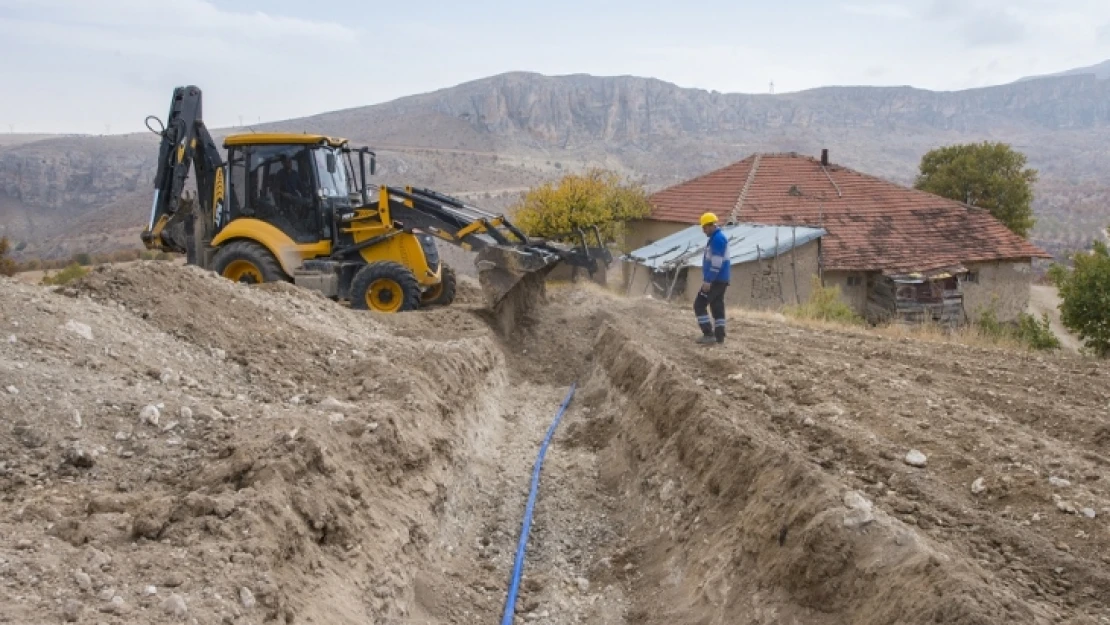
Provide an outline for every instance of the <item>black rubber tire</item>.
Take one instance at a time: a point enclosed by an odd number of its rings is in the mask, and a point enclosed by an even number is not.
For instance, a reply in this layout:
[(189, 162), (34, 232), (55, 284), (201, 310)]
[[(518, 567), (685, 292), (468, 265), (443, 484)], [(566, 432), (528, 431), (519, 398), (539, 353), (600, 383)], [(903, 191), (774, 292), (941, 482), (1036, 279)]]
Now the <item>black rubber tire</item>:
[[(254, 267), (261, 278), (261, 282), (268, 282), (291, 281), (290, 277), (283, 271), (276, 258), (263, 246), (252, 241), (239, 240), (225, 244), (215, 254), (212, 262), (214, 270), (220, 275), (226, 277), (225, 271), (235, 263), (248, 263)], [(252, 280), (239, 279), (238, 282), (258, 283), (258, 280)]]
[[(421, 292), (419, 284), (412, 272), (399, 263), (388, 261), (379, 261), (368, 264), (359, 270), (352, 281), (350, 292), (350, 304), (352, 309), (365, 310), (373, 310), (383, 312), (400, 312), (416, 310), (420, 307), (420, 300)], [(373, 284), (379, 281), (383, 281), (387, 284), (392, 283), (400, 293), (400, 305), (393, 309), (388, 309), (377, 307), (372, 308), (367, 298), (367, 294)]]
[(421, 300), (421, 306), (448, 306), (453, 302), (456, 296), (457, 284), (456, 272), (450, 266), (443, 264), (441, 272), (441, 283), (431, 291), (429, 291), (432, 295), (425, 294)]

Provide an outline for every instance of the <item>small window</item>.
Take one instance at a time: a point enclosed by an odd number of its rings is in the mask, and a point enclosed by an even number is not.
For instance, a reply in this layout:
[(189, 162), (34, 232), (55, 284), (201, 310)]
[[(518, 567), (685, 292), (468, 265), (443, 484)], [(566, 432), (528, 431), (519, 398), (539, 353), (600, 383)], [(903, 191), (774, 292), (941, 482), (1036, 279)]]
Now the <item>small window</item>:
[(862, 285), (862, 278), (859, 276), (847, 276), (847, 286), (852, 287), (857, 287)]
[(962, 277), (964, 282), (971, 283), (979, 283), (979, 272), (970, 272), (962, 275)]

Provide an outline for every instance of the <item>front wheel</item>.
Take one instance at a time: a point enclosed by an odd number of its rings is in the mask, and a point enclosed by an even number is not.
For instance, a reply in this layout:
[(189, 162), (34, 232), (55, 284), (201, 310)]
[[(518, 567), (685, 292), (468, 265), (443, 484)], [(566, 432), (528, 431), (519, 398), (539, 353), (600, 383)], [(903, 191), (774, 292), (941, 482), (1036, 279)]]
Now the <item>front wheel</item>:
[(441, 273), (441, 281), (436, 285), (427, 290), (423, 295), (421, 301), (421, 306), (448, 306), (454, 301), (456, 294), (457, 281), (455, 271), (444, 263)]
[(289, 280), (275, 257), (263, 246), (253, 241), (232, 241), (221, 247), (213, 258), (212, 267), (220, 275), (235, 282), (254, 284)]
[(419, 307), (421, 293), (419, 284), (412, 272), (397, 262), (381, 261), (368, 264), (358, 271), (351, 284), (350, 299), (352, 309), (369, 310), (383, 312), (398, 312), (415, 310)]

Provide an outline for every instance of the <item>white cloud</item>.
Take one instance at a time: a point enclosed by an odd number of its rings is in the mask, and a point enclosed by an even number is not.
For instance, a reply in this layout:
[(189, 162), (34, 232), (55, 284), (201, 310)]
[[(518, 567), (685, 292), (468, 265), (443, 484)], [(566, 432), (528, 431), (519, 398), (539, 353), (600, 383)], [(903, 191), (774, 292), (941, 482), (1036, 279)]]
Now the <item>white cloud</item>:
[(850, 14), (865, 16), (898, 19), (909, 19), (915, 16), (914, 11), (902, 5), (891, 3), (872, 3), (868, 4), (847, 4), (842, 6), (843, 10)]
[(177, 0), (171, 3), (151, 2), (147, 0), (102, 0), (95, 2), (84, 0), (14, 0), (14, 4), (28, 8), (31, 15), (22, 22), (55, 25), (70, 25), (87, 28), (91, 31), (116, 31), (126, 35), (137, 29), (145, 29), (149, 32), (172, 32), (185, 34), (233, 35), (245, 39), (267, 39), (295, 36), (301, 38), (323, 38), (353, 41), (356, 37), (355, 31), (339, 23), (273, 15), (257, 11), (251, 13), (222, 10), (209, 0)]
[[(69, 113), (69, 130), (100, 132), (108, 125), (117, 131), (140, 129), (143, 116), (152, 112), (163, 116), (174, 86), (196, 84), (213, 96), (205, 101), (205, 118), (212, 126), (236, 123), (240, 114), (251, 121), (306, 115), (320, 111), (320, 96), (307, 93), (316, 85), (337, 84), (366, 54), (358, 31), (341, 23), (224, 9), (207, 0), (175, 0), (167, 3), (144, 0), (6, 0), (5, 11), (0, 14), (0, 53), (6, 57), (14, 53), (23, 55), (23, 62), (0, 67), (0, 83), (26, 85), (19, 102), (7, 98), (0, 102), (0, 118), (39, 120), (54, 118), (59, 113), (44, 102), (65, 102), (81, 114)], [(341, 90), (332, 94), (335, 109), (353, 104)], [(84, 94), (78, 107), (73, 107), (74, 94)]]
[(960, 31), (965, 42), (971, 46), (991, 46), (1011, 44), (1019, 42), (1029, 37), (1030, 33), (1027, 23), (1005, 11), (996, 11), (979, 13), (966, 20)]

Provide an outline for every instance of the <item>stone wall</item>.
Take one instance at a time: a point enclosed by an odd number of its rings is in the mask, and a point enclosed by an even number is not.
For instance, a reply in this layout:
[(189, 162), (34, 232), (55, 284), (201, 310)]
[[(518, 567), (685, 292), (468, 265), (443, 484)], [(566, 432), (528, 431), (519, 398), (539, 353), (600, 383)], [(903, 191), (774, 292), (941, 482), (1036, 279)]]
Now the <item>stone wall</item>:
[[(969, 263), (964, 265), (971, 271), (972, 280), (960, 282), (968, 321), (976, 322), (981, 312), (993, 307), (999, 321), (1005, 322), (1016, 321), (1019, 314), (1025, 311), (1029, 303), (1032, 278), (1031, 262), (1027, 260), (985, 263)], [(841, 299), (861, 315), (866, 314), (868, 272), (826, 271), (823, 277), (825, 287), (838, 286), (841, 292)], [(849, 277), (858, 278), (858, 285), (848, 285)]]
[[(841, 300), (847, 304), (860, 315), (864, 315), (866, 311), (867, 295), (868, 273), (862, 272), (825, 271), (823, 275), (823, 283), (825, 287), (839, 287)], [(849, 285), (850, 279), (854, 279), (854, 283)]]
[(624, 240), (624, 249), (634, 250), (697, 224), (669, 222), (650, 220), (628, 222)]
[(1005, 322), (1016, 321), (1020, 313), (1025, 312), (1029, 304), (1033, 277), (1031, 260), (982, 263), (969, 263), (964, 265), (971, 273), (971, 279), (961, 283), (964, 299), (964, 307), (970, 321), (977, 321), (982, 311), (993, 308), (999, 321)]

